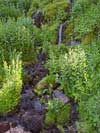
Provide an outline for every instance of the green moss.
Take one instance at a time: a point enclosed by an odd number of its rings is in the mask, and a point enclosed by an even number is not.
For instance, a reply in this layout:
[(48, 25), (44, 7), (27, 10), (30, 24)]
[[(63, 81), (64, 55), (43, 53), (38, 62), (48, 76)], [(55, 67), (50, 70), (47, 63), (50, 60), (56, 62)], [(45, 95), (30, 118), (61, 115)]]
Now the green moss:
[(51, 126), (55, 124), (55, 114), (50, 112), (49, 111), (46, 115), (45, 123), (47, 126)]
[(66, 123), (68, 123), (70, 115), (70, 113), (71, 105), (69, 104), (65, 104), (62, 102), (55, 99), (50, 101), (49, 100), (48, 107), (48, 112), (46, 113), (45, 124), (48, 126), (56, 125), (57, 126), (62, 125), (62, 126)]
[(64, 31), (64, 34), (63, 43), (66, 43), (71, 41), (71, 37), (73, 34), (73, 32), (74, 28), (72, 23), (68, 23), (67, 22), (66, 27)]
[(91, 124), (85, 121), (86, 122), (78, 122), (76, 123), (78, 132), (81, 133), (79, 132), (86, 133), (96, 133), (93, 128)]
[(34, 89), (34, 92), (41, 96), (42, 95), (44, 90), (47, 89), (48, 89), (48, 93), (50, 91), (52, 87), (55, 82), (55, 76), (53, 75), (49, 75), (45, 77), (38, 83), (37, 84)]
[(60, 2), (56, 1), (45, 6), (43, 9), (45, 16), (45, 20), (48, 21), (58, 19), (58, 16), (61, 21), (63, 19), (66, 18), (66, 11), (70, 6), (67, 0), (67, 3), (66, 0), (61, 0), (63, 1), (58, 1)]
[(68, 1), (64, 0), (60, 1), (56, 0), (46, 1), (40, 2), (40, 0), (35, 0), (37, 1), (33, 1), (33, 3), (29, 11), (28, 15), (30, 15), (30, 16), (35, 12), (39, 10), (41, 10), (44, 14), (45, 23), (46, 22), (50, 23), (51, 22), (56, 20), (60, 20), (60, 21), (66, 18), (67, 14), (66, 13), (67, 11), (70, 7), (69, 1), (67, 0)]
[(68, 123), (70, 115), (70, 113), (71, 105), (69, 104), (65, 105), (64, 106), (60, 111), (57, 119), (57, 123), (60, 125), (64, 125), (62, 124)]
[(82, 38), (82, 43), (85, 44), (90, 44), (96, 37), (95, 33), (92, 32), (86, 35)]

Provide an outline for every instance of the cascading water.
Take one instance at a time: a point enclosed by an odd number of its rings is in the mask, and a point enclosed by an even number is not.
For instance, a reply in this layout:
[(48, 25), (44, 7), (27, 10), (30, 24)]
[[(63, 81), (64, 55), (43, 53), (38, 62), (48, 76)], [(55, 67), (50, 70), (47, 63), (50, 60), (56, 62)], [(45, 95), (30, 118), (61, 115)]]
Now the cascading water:
[(62, 23), (59, 28), (59, 30), (58, 34), (59, 32), (58, 37), (58, 44), (61, 44), (63, 39), (63, 29), (65, 25), (65, 23)]

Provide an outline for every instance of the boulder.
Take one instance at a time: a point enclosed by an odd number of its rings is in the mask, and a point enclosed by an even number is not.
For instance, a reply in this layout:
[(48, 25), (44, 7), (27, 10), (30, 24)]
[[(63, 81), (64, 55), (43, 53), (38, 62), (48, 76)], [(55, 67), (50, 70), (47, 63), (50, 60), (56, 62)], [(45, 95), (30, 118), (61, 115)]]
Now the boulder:
[(37, 133), (41, 131), (43, 126), (42, 122), (43, 120), (43, 116), (38, 114), (35, 114), (32, 112), (27, 111), (29, 112), (25, 112), (22, 116), (21, 122), (23, 126), (23, 128), (24, 126), (26, 130), (31, 131)]
[(39, 113), (39, 112), (43, 112), (44, 107), (43, 106), (38, 100), (37, 101), (33, 101), (33, 106), (35, 111)]
[(34, 25), (35, 25), (39, 28), (41, 28), (42, 22), (43, 24), (44, 16), (42, 11), (38, 11), (40, 12), (36, 12), (32, 14), (32, 17)]
[(0, 122), (0, 133), (4, 133), (10, 129), (10, 125), (9, 122)]

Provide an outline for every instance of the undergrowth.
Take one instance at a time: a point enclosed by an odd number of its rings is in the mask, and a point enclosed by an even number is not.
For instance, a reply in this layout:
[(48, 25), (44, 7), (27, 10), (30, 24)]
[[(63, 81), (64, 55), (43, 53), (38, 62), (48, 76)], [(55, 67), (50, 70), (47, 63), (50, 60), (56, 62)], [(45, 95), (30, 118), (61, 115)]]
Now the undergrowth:
[(22, 62), (20, 56), (20, 54), (13, 52), (12, 54), (11, 52), (9, 63), (7, 61), (3, 61), (3, 66), (2, 66), (3, 68), (2, 69), (3, 71), (1, 76), (0, 76), (2, 79), (2, 85), (0, 87), (1, 87), (0, 90), (0, 114), (6, 113), (11, 111), (18, 105), (20, 98), (22, 86)]
[[(55, 0), (0, 0), (0, 59), (1, 57), (0, 64), (0, 114), (3, 114), (12, 111), (18, 104), (20, 100), (20, 96), (22, 84), (22, 64), (26, 63), (37, 62), (37, 58), (41, 48), (45, 52), (47, 61), (45, 65), (49, 72), (48, 78), (51, 74), (55, 78), (53, 82), (59, 83), (60, 87), (64, 94), (72, 99), (77, 103), (78, 113), (79, 118), (75, 124), (78, 132), (89, 133), (100, 133), (100, 104), (100, 89), (99, 91), (100, 85), (100, 28), (100, 0), (77, 0), (71, 5), (70, 0), (61, 0), (63, 1)], [(50, 123), (55, 124), (61, 126), (68, 122), (69, 118), (70, 107), (60, 102), (55, 99), (53, 99), (48, 102), (47, 109), (48, 109), (45, 120), (45, 124), (50, 125)], [(38, 12), (41, 12), (44, 18), (40, 28), (35, 25), (31, 17), (35, 13), (37, 16)], [(62, 42), (66, 44), (55, 45), (58, 43), (58, 33), (59, 27), (63, 22), (65, 27), (64, 26), (63, 37)], [(68, 42), (70, 44), (72, 43), (70, 42), (78, 40), (80, 45), (70, 46), (66, 46)], [(37, 90), (39, 94), (44, 86), (40, 88), (41, 82), (45, 81), (43, 79), (38, 86)], [(51, 77), (48, 82), (51, 86)], [(46, 90), (52, 92), (50, 87), (50, 89), (46, 88)], [(22, 54), (22, 58), (20, 58), (20, 51)], [(68, 110), (66, 115), (65, 110)], [(67, 119), (65, 121), (64, 115)], [(16, 48), (16, 52), (12, 52), (15, 50)], [(60, 108), (63, 106), (65, 108)]]

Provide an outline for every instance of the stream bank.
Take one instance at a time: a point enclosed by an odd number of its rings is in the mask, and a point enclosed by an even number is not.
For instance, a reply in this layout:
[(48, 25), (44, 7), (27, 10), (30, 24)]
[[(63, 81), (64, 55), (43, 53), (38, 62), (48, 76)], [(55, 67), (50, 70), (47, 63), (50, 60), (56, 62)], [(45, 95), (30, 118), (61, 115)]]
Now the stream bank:
[[(21, 97), (21, 101), (14, 111), (7, 114), (8, 115), (0, 116), (0, 133), (36, 133), (40, 133), (41, 131), (44, 133), (61, 133), (61, 131), (55, 126), (46, 128), (45, 124), (44, 123), (45, 114), (47, 110), (46, 103), (45, 104), (41, 103), (41, 97), (37, 96), (33, 90), (34, 90), (34, 86), (44, 77), (48, 74), (48, 70), (44, 68), (43, 64), (44, 60), (41, 60), (41, 62), (39, 58), (39, 62), (35, 64), (32, 64), (24, 66), (24, 72), (26, 76), (25, 78), (28, 82), (24, 81), (23, 86)], [(77, 118), (77, 114), (75, 106), (75, 105), (76, 104), (72, 105), (71, 116), (71, 120), (69, 125), (71, 125), (69, 129), (66, 127), (65, 130), (67, 130), (69, 132), (72, 130), (74, 130), (72, 125), (73, 125)], [(62, 96), (62, 97), (65, 101), (68, 100), (66, 96), (55, 88), (54, 94), (59, 97), (61, 98), (61, 94)], [(48, 98), (51, 98), (47, 95), (44, 97), (48, 97), (46, 101), (48, 102)]]

